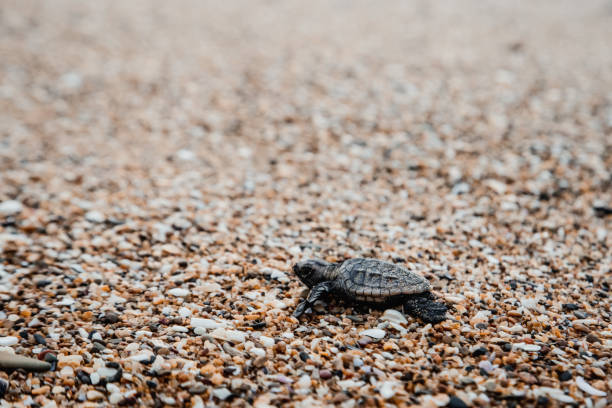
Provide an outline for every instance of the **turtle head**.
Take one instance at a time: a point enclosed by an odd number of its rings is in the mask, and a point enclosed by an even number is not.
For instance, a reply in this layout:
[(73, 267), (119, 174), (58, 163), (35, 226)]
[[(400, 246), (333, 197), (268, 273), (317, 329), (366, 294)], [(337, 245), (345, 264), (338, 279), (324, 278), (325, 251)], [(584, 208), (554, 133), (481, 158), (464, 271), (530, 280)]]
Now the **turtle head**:
[(329, 280), (327, 272), (333, 264), (322, 260), (313, 259), (296, 263), (293, 267), (294, 272), (304, 284), (311, 288), (317, 284)]

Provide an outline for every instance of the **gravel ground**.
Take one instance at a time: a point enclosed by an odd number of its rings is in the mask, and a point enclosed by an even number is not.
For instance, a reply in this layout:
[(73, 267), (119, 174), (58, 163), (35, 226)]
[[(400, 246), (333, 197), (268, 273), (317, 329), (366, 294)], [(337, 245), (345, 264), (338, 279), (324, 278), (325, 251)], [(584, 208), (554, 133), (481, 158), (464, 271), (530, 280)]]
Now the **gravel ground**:
[[(0, 0), (0, 351), (46, 360), (54, 368), (43, 373), (0, 370), (1, 406), (102, 406), (114, 404), (150, 406), (409, 406), (604, 406), (612, 404), (612, 315), (610, 297), (612, 254), (612, 3), (608, 1), (507, 1), (399, 2), (317, 1), (173, 2), (151, 1), (108, 2)], [(398, 263), (429, 278), (435, 293), (449, 305), (448, 321), (432, 326), (393, 311), (370, 311), (331, 301), (298, 320), (290, 316), (305, 288), (291, 272), (291, 264), (310, 257), (336, 261), (354, 257), (373, 257)]]

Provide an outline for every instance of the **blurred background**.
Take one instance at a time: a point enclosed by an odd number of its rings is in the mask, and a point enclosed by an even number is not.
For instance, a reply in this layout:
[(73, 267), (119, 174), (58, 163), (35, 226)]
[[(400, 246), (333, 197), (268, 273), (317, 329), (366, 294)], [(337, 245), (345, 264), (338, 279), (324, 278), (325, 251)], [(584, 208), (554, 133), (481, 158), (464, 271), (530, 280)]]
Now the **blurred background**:
[[(499, 226), (541, 210), (539, 199), (558, 201), (559, 218), (588, 214), (594, 202), (610, 203), (612, 103), (612, 4), (608, 1), (549, 1), (527, 2), (479, 1), (282, 1), (152, 1), (108, 2), (3, 0), (0, 15), (0, 195), (65, 216), (105, 206), (118, 220), (135, 216), (159, 220), (185, 210), (201, 227), (218, 233), (247, 234), (252, 242), (269, 243), (294, 234), (292, 245), (313, 246), (331, 256), (350, 256), (360, 251), (383, 251), (401, 235), (407, 241), (413, 227), (421, 223), (420, 237), (438, 235), (454, 225), (472, 225), (461, 218), (467, 208)], [(374, 233), (360, 236), (367, 244), (352, 243), (346, 228)], [(410, 229), (402, 234), (392, 232), (394, 227)]]

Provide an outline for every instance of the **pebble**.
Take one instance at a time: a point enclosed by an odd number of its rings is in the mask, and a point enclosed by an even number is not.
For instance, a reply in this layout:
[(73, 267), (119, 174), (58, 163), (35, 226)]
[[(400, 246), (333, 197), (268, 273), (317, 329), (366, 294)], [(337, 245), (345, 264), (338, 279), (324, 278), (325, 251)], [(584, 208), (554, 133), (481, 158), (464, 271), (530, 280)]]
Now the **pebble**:
[(361, 331), (360, 334), (362, 336), (366, 336), (374, 340), (379, 341), (383, 339), (386, 335), (386, 331), (379, 329), (369, 329), (367, 330)]
[(19, 340), (17, 337), (12, 336), (8, 336), (6, 337), (0, 337), (0, 346), (11, 346), (17, 344), (18, 344)]
[(468, 406), (463, 400), (456, 396), (450, 396), (448, 404), (448, 408), (468, 408)]
[(363, 381), (349, 380), (351, 379), (347, 380), (338, 381), (337, 384), (342, 390), (347, 390), (355, 388), (361, 387), (365, 384)]
[(101, 322), (107, 324), (112, 324), (116, 323), (120, 321), (120, 318), (118, 314), (111, 312), (106, 312), (101, 318)]
[(267, 336), (261, 336), (260, 335), (259, 340), (264, 347), (270, 347), (274, 346), (275, 342), (276, 341), (272, 338)]
[(599, 397), (603, 397), (607, 395), (606, 392), (597, 389), (593, 387), (585, 381), (583, 377), (579, 376), (576, 379), (576, 385), (583, 391), (591, 395)]
[(104, 399), (104, 394), (96, 390), (88, 390), (86, 396), (87, 396), (87, 400), (92, 401), (98, 401)]
[(69, 366), (73, 368), (76, 368), (80, 366), (84, 358), (80, 355), (66, 355), (60, 354), (58, 357), (58, 364), (57, 364), (59, 368), (62, 368), (66, 366)]
[(6, 393), (9, 389), (9, 382), (6, 380), (2, 378), (0, 378), (0, 399), (2, 399), (5, 395)]
[(513, 349), (531, 352), (536, 352), (542, 349), (541, 348), (541, 347), (537, 345), (524, 343), (517, 343), (513, 344)]
[(101, 378), (99, 374), (96, 371), (89, 376), (89, 381), (90, 381), (92, 385), (96, 385), (100, 382)]
[(407, 319), (406, 318), (400, 311), (393, 309), (387, 309), (383, 314), (380, 320), (387, 321), (399, 324), (404, 324), (408, 323)]
[(220, 292), (222, 289), (220, 285), (216, 283), (206, 282), (197, 288), (203, 292), (208, 293)]
[(62, 300), (54, 303), (55, 305), (60, 306), (70, 306), (76, 303), (75, 299), (69, 296), (64, 296)]
[(547, 396), (561, 402), (572, 404), (576, 401), (571, 397), (565, 394), (563, 390), (553, 388), (549, 387), (540, 387), (535, 389), (534, 390), (534, 396), (538, 397), (541, 396)]
[(44, 395), (50, 392), (51, 388), (50, 386), (46, 385), (45, 386), (39, 387), (32, 390), (31, 393), (33, 395)]
[(129, 360), (140, 362), (150, 361), (153, 355), (154, 354), (150, 351), (149, 350), (129, 356)]
[(60, 376), (64, 378), (74, 377), (75, 373), (73, 368), (70, 366), (68, 365), (61, 368), (60, 372)]
[(296, 388), (306, 389), (311, 387), (311, 383), (312, 381), (310, 376), (306, 374), (305, 374), (301, 376), (300, 376), (299, 380), (295, 383)]
[(207, 386), (200, 382), (199, 382), (189, 388), (190, 395), (191, 394), (202, 394), (207, 391)]
[(118, 374), (120, 374), (120, 370), (114, 368), (103, 366), (98, 369), (95, 373), (102, 379), (104, 379), (108, 382), (112, 382), (119, 381)]
[(116, 405), (120, 403), (121, 400), (122, 402), (123, 396), (120, 392), (114, 392), (110, 394), (108, 398), (110, 404)]
[(214, 338), (230, 341), (237, 343), (242, 343), (246, 340), (247, 334), (244, 332), (236, 330), (231, 330), (223, 328), (218, 328), (214, 330), (209, 334)]
[(226, 388), (217, 388), (212, 391), (212, 395), (222, 401), (226, 400), (233, 393)]
[(385, 381), (387, 382), (383, 382), (379, 389), (379, 392), (382, 398), (386, 400), (391, 398), (395, 395), (397, 391), (396, 390), (398, 387), (398, 383), (391, 381)]
[(227, 324), (213, 320), (209, 319), (192, 317), (190, 321), (190, 326), (193, 327), (197, 327), (205, 329), (212, 329), (225, 327), (228, 325)]
[(330, 370), (325, 369), (319, 371), (319, 377), (322, 379), (326, 380), (331, 378), (332, 376), (332, 374)]
[(101, 212), (97, 211), (88, 211), (85, 215), (85, 219), (88, 221), (95, 223), (102, 223), (104, 222), (106, 218), (105, 217)]
[(11, 216), (16, 215), (22, 212), (23, 208), (23, 206), (19, 201), (13, 200), (7, 200), (9, 201), (4, 201), (0, 203), (0, 215), (3, 216)]
[(264, 350), (260, 348), (254, 347), (249, 350), (250, 355), (251, 354), (257, 357), (265, 357), (266, 353), (265, 350)]
[(179, 316), (183, 318), (187, 318), (188, 317), (192, 314), (191, 310), (185, 307), (180, 307), (178, 311)]
[(168, 294), (178, 297), (185, 297), (189, 295), (190, 295), (191, 292), (187, 289), (181, 288), (173, 288), (169, 290), (168, 289)]

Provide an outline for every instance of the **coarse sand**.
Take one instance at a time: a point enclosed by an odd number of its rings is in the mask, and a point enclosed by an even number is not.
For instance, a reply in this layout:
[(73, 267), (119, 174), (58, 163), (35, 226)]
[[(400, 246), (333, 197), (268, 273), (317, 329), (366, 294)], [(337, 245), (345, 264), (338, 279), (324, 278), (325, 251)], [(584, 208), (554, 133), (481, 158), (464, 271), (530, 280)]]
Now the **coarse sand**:
[[(0, 361), (29, 361), (32, 369), (0, 370), (0, 407), (203, 406), (383, 407), (556, 406), (606, 407), (612, 405), (612, 249), (612, 3), (608, 1), (220, 1), (66, 1), (0, 0)], [(431, 326), (395, 310), (370, 310), (329, 300), (297, 320), (291, 316), (306, 288), (290, 270), (294, 262), (315, 257), (334, 262), (358, 256), (393, 262), (423, 275), (449, 308), (447, 321)]]

